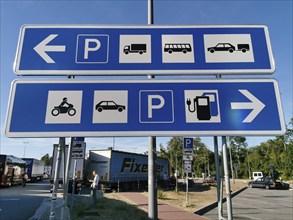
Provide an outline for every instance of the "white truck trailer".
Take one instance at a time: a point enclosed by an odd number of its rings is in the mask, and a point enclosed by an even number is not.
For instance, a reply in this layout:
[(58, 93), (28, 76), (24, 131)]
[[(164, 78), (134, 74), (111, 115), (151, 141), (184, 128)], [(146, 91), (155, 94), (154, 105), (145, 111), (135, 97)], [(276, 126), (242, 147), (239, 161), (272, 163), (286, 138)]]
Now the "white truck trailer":
[(28, 175), (28, 180), (29, 182), (33, 182), (42, 181), (43, 180), (44, 166), (44, 162), (40, 160), (33, 158), (22, 158), (26, 163), (27, 165), (26, 172)]
[[(126, 191), (133, 189), (141, 188), (145, 188), (147, 186), (148, 178), (148, 155), (144, 155), (140, 154), (125, 152), (113, 150), (93, 150), (89, 152), (89, 156), (87, 170), (87, 179), (93, 179), (92, 171), (95, 170), (98, 174), (100, 178), (101, 189), (106, 189)], [(165, 172), (169, 175), (169, 164), (168, 159), (158, 157), (156, 161), (157, 161), (157, 177), (161, 178)]]

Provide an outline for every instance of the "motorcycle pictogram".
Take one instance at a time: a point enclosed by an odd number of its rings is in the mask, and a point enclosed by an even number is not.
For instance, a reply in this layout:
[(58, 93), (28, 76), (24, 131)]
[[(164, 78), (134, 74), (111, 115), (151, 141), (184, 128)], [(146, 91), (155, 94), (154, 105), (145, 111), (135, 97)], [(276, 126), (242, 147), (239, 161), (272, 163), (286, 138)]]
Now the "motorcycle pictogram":
[(65, 97), (62, 102), (59, 106), (55, 106), (53, 110), (52, 109), (51, 114), (54, 116), (58, 116), (60, 114), (64, 114), (68, 113), (69, 116), (74, 116), (76, 114), (76, 110), (75, 110), (73, 105), (67, 102), (67, 98)]

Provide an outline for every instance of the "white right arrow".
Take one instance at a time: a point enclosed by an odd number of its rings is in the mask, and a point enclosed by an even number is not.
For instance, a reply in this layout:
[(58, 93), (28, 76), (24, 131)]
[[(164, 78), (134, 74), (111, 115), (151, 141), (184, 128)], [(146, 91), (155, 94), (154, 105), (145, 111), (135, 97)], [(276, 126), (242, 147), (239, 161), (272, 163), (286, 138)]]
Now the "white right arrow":
[(253, 121), (262, 110), (265, 106), (261, 101), (254, 96), (247, 90), (239, 90), (244, 96), (248, 98), (251, 102), (238, 102), (231, 103), (231, 109), (252, 109), (252, 110), (248, 116), (241, 122), (245, 123), (249, 123)]
[(55, 61), (45, 52), (65, 52), (66, 47), (63, 45), (46, 45), (50, 42), (59, 35), (57, 34), (51, 34), (37, 45), (33, 48), (47, 63), (55, 63)]

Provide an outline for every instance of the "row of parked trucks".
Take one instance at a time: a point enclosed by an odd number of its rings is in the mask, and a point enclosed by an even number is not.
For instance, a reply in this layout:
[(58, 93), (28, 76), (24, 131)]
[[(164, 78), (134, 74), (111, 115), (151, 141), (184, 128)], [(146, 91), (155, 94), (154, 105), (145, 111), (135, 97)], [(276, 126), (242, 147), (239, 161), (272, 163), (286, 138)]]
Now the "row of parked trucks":
[[(73, 176), (78, 186), (89, 184), (89, 180), (94, 178), (92, 172), (95, 170), (98, 174), (100, 178), (100, 185), (102, 189), (109, 190), (117, 190), (126, 191), (131, 189), (144, 188), (147, 186), (148, 178), (148, 156), (146, 155), (120, 151), (114, 150), (90, 150), (86, 159), (85, 154), (85, 142), (75, 142), (73, 146), (71, 164), (69, 174), (69, 178), (72, 183)], [(50, 176), (50, 190), (52, 190), (57, 156), (58, 145), (57, 144), (53, 146), (53, 159), (52, 170), (51, 167), (44, 166), (44, 162), (33, 158), (20, 158), (10, 155), (0, 155), (0, 168), (1, 186), (8, 186), (21, 184), (23, 176), (26, 172), (28, 175), (28, 181), (33, 182), (42, 181), (45, 175)], [(167, 159), (158, 157), (156, 161), (156, 169), (158, 178), (163, 176), (164, 173), (169, 174), (169, 163)], [(58, 178), (59, 184), (63, 184), (64, 174), (64, 155), (67, 155), (68, 146), (66, 146), (65, 154), (63, 154)]]
[[(72, 159), (69, 174), (70, 183), (75, 176), (76, 186), (89, 185), (89, 180), (94, 179), (92, 172), (95, 170), (98, 174), (100, 178), (99, 185), (104, 190), (120, 190), (125, 191), (139, 187), (143, 188), (147, 186), (148, 178), (148, 156), (145, 155), (114, 150), (90, 150), (87, 158), (83, 157), (85, 150), (85, 143), (75, 143), (73, 146)], [(169, 175), (169, 164), (168, 159), (157, 157), (157, 175), (162, 177), (165, 172)], [(58, 145), (54, 145), (53, 156), (54, 154), (52, 168), (50, 189), (52, 192), (55, 170), (55, 166), (56, 162)], [(59, 179), (59, 184), (63, 184), (64, 158), (62, 157), (58, 181)], [(80, 151), (80, 157), (76, 157), (78, 148)], [(68, 146), (66, 146), (65, 156), (66, 155)]]
[(12, 155), (0, 155), (0, 185), (3, 187), (8, 187), (12, 185), (18, 185), (22, 183), (23, 179), (23, 175), (26, 173), (28, 176), (28, 181), (31, 182), (41, 181), (43, 180), (44, 170), (44, 162), (33, 158), (19, 158)]

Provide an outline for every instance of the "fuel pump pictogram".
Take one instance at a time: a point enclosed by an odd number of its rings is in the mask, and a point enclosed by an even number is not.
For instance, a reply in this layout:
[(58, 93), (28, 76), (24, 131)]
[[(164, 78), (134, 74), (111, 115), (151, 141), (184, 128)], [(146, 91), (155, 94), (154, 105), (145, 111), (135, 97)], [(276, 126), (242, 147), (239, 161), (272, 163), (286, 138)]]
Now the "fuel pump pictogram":
[(186, 101), (186, 103), (188, 106), (188, 111), (192, 113), (196, 112), (198, 121), (199, 120), (210, 120), (211, 118), (210, 105), (210, 101), (209, 96), (196, 96), (192, 101), (188, 98)]
[(187, 123), (206, 122), (220, 122), (220, 112), (218, 98), (218, 91), (216, 90), (186, 90), (185, 93), (185, 103), (186, 121)]

